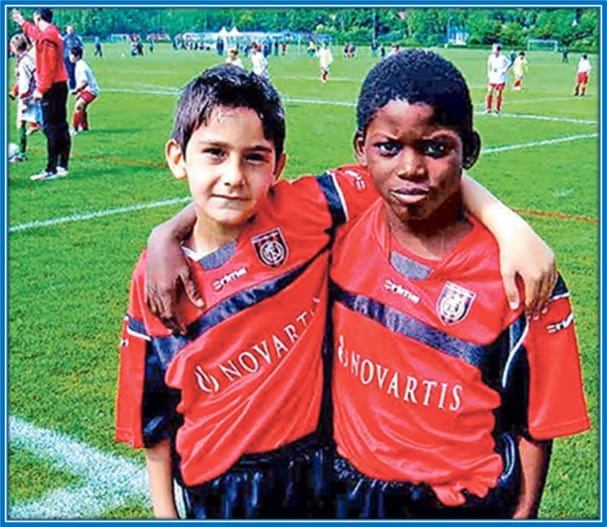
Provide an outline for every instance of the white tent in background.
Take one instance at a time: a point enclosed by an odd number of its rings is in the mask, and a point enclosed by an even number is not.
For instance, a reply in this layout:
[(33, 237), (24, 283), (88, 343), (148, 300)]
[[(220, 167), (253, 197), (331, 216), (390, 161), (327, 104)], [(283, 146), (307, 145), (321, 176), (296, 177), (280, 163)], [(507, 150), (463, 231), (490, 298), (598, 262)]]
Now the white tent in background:
[(237, 48), (238, 46), (238, 42), (239, 38), (243, 36), (241, 32), (238, 30), (236, 26), (235, 26), (228, 32), (227, 33), (227, 47), (229, 48), (233, 48), (231, 47)]
[(220, 31), (216, 34), (216, 38), (215, 40), (221, 39), (222, 40), (224, 45), (224, 49), (228, 49), (228, 39), (229, 33), (226, 29), (225, 27), (222, 27)]

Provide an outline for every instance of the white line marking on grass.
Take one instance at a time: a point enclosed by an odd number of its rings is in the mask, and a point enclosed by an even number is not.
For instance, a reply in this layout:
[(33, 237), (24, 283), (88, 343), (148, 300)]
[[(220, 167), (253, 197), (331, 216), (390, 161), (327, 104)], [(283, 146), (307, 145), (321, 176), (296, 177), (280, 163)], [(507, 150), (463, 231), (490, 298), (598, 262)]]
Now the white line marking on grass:
[[(578, 119), (566, 117), (550, 116), (527, 114), (502, 113), (501, 116), (504, 117), (562, 122), (578, 124), (591, 124), (598, 125), (598, 121), (589, 119)], [(284, 103), (307, 104), (349, 107), (355, 107), (357, 102), (319, 99), (297, 98), (290, 97), (280, 94)], [(176, 89), (142, 89), (114, 88), (104, 88), (104, 92), (148, 94), (155, 95), (164, 95), (179, 96), (180, 90)], [(475, 115), (484, 115), (484, 110), (475, 111)], [(477, 103), (476, 106), (484, 109), (484, 103)], [(563, 100), (561, 98), (553, 100)], [(542, 100), (534, 102), (544, 102)], [(341, 81), (346, 79), (338, 79)]]
[[(141, 210), (172, 205), (191, 201), (191, 197), (185, 197), (134, 205), (87, 213), (75, 214), (68, 216), (39, 221), (35, 221), (9, 226), (8, 233), (28, 230), (70, 222), (78, 222), (118, 214), (126, 213)], [(586, 139), (597, 138), (599, 133), (592, 133), (539, 141), (535, 141), (514, 145), (507, 145), (499, 147), (487, 148), (482, 150), (482, 154), (489, 154), (506, 151), (550, 145)]]
[(533, 148), (533, 147), (550, 145), (567, 142), (586, 139), (597, 138), (599, 133), (593, 133), (591, 134), (584, 134), (540, 141), (536, 141), (515, 145), (507, 145), (500, 147), (487, 148), (482, 150), (482, 154), (488, 154), (527, 148)]
[(14, 416), (9, 416), (9, 437), (12, 446), (25, 449), (52, 462), (55, 467), (77, 475), (85, 480), (80, 486), (68, 488), (54, 489), (38, 500), (10, 507), (8, 513), (9, 519), (38, 519), (97, 518), (102, 514), (136, 500), (143, 500), (149, 505), (149, 495), (146, 469), (118, 456), (105, 453), (76, 441), (68, 436), (55, 431), (38, 428)]
[(62, 223), (83, 221), (112, 215), (126, 213), (141, 210), (172, 205), (191, 201), (191, 197), (185, 197), (134, 205), (111, 209), (86, 213), (82, 213), (41, 221), (35, 221), (19, 224), (9, 227), (9, 232), (14, 232), (33, 229), (41, 227), (57, 225)]

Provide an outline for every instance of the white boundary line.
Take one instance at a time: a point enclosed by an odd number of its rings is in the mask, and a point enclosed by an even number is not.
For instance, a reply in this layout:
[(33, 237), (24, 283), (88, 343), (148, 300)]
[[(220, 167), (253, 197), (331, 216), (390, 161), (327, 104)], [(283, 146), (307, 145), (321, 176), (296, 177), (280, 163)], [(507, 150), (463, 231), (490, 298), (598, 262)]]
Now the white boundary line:
[[(77, 222), (136, 211), (172, 205), (191, 201), (191, 197), (182, 197), (161, 201), (157, 201), (149, 203), (145, 203), (87, 213), (81, 213), (47, 220), (33, 221), (15, 225), (9, 227), (8, 232), (10, 233), (29, 230), (71, 222)], [(598, 137), (598, 133), (592, 133), (590, 134), (583, 134), (539, 141), (535, 141), (513, 145), (507, 145), (499, 147), (488, 148), (482, 150), (482, 154), (489, 154), (520, 149), (557, 144), (565, 142), (596, 138)]]
[[(571, 123), (585, 125), (598, 125), (597, 120), (585, 119), (577, 119), (565, 117), (559, 117), (528, 114), (501, 113), (501, 117), (528, 119)], [(289, 103), (296, 104), (306, 104), (347, 107), (356, 107), (356, 102), (319, 99), (301, 98), (292, 98), (287, 96), (281, 95), (282, 100), (285, 104)], [(143, 93), (151, 95), (164, 95), (178, 97), (180, 92), (178, 89), (171, 88), (166, 88), (161, 90), (140, 88), (139, 89), (121, 88), (104, 88), (104, 92), (141, 94)], [(559, 98), (536, 100), (535, 103), (559, 101), (564, 100), (571, 100), (567, 98), (559, 97)], [(483, 115), (485, 111), (479, 110), (474, 113), (479, 116)], [(476, 106), (484, 108), (484, 103), (478, 102)], [(522, 101), (512, 101), (512, 104), (517, 104)]]
[(83, 221), (112, 215), (126, 213), (140, 210), (167, 206), (191, 201), (191, 197), (184, 197), (142, 204), (138, 204), (112, 209), (69, 215), (71, 216), (60, 217), (48, 220), (38, 221), (38, 220), (9, 227), (8, 232), (16, 232), (24, 230), (29, 230), (41, 227), (51, 226), (63, 223)]
[(8, 519), (40, 519), (97, 518), (107, 512), (134, 501), (140, 501), (150, 507), (147, 473), (145, 468), (118, 456), (104, 453), (96, 449), (81, 443), (62, 433), (36, 427), (14, 416), (9, 416), (9, 434), (11, 446), (26, 449), (38, 457), (48, 460), (58, 469), (68, 471), (84, 480), (80, 485), (73, 487), (54, 489), (38, 500), (9, 507)]

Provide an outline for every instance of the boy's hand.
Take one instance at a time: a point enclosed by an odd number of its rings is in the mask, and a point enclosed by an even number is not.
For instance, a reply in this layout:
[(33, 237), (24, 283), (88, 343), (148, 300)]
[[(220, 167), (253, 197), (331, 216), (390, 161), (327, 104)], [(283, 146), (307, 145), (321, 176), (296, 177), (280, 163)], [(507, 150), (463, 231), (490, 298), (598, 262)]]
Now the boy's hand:
[(150, 311), (156, 316), (171, 330), (182, 334), (186, 333), (185, 325), (177, 317), (177, 305), (179, 296), (184, 290), (189, 300), (196, 306), (202, 309), (204, 305), (192, 276), (190, 268), (187, 264), (181, 248), (180, 243), (163, 230), (163, 224), (152, 231), (148, 241), (147, 263), (146, 272), (145, 300)]
[(519, 292), (516, 283), (516, 276), (519, 275), (524, 280), (525, 294), (525, 308), (528, 314), (535, 318), (539, 317), (549, 301), (557, 279), (557, 274), (554, 254), (550, 247), (530, 229), (527, 228), (519, 232), (518, 243), (508, 245), (507, 250), (500, 251), (500, 263), (502, 278), (509, 303), (513, 309), (517, 308), (520, 302)]

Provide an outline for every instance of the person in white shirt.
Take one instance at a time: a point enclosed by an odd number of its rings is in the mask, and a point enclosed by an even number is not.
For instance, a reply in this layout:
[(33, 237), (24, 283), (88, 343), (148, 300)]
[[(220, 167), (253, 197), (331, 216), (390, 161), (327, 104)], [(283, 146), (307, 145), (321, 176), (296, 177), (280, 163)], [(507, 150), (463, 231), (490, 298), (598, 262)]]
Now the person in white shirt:
[(333, 62), (333, 58), (332, 53), (327, 43), (325, 41), (322, 45), (318, 53), (321, 75), (321, 82), (326, 83), (328, 79), (329, 72), (330, 66)]
[(252, 44), (251, 56), (252, 68), (254, 73), (263, 78), (269, 78), (268, 63), (262, 51), (262, 46), (256, 42)]
[(40, 129), (42, 120), (40, 103), (32, 97), (36, 87), (35, 73), (36, 69), (35, 59), (28, 53), (30, 42), (24, 34), (20, 33), (12, 37), (9, 44), (10, 50), (16, 55), (15, 82), (10, 95), (17, 100), (17, 126), (19, 133), (19, 149), (11, 155), (9, 154), (9, 162), (26, 161), (27, 139), (27, 134)]
[(76, 98), (72, 121), (73, 130), (72, 135), (89, 129), (87, 110), (88, 106), (96, 99), (99, 93), (99, 87), (95, 77), (91, 69), (82, 58), (83, 50), (81, 47), (74, 47), (70, 53), (70, 59), (75, 65), (75, 74), (76, 86), (72, 93)]
[(574, 96), (584, 96), (587, 90), (587, 86), (590, 70), (591, 72), (592, 67), (588, 58), (587, 54), (583, 54), (578, 63), (576, 78), (576, 84), (574, 90)]
[(493, 94), (497, 94), (495, 115), (499, 115), (502, 107), (503, 94), (506, 84), (508, 70), (511, 64), (508, 58), (501, 53), (501, 46), (495, 43), (487, 61), (488, 73), (488, 90), (486, 98), (486, 113), (490, 113), (492, 110)]

